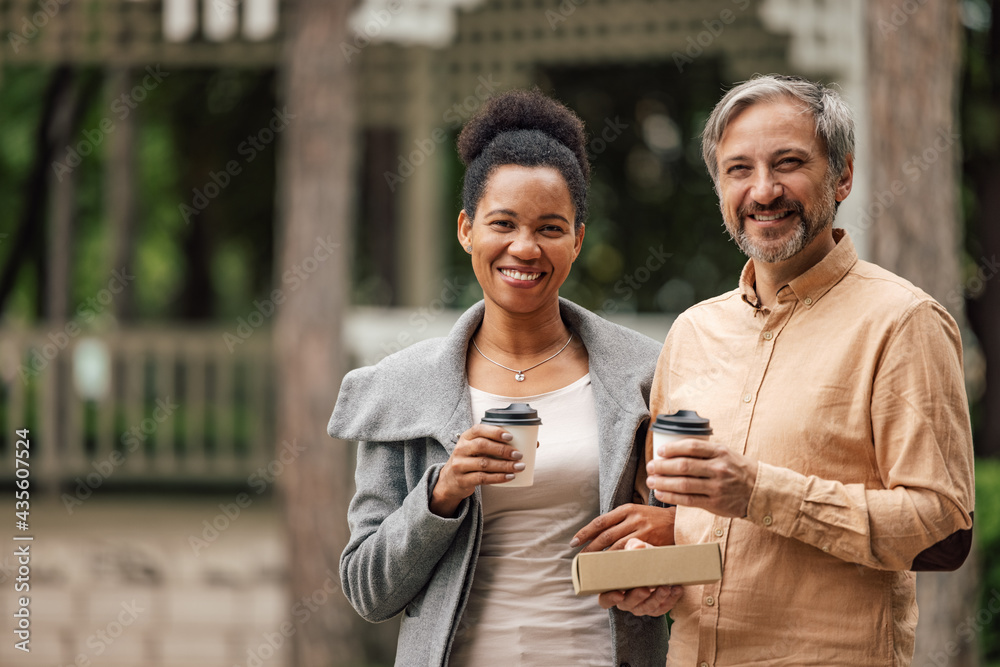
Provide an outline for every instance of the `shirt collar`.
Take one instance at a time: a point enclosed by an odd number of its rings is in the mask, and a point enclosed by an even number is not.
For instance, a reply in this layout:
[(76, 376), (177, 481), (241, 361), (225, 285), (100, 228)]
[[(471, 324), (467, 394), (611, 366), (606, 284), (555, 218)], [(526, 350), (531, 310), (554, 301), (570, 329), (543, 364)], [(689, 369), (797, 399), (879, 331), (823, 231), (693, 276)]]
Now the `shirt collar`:
[[(847, 274), (857, 261), (858, 257), (854, 244), (845, 230), (837, 228), (832, 230), (836, 247), (819, 262), (805, 272), (789, 282), (788, 286), (798, 299), (808, 307), (813, 305)], [(761, 305), (755, 290), (755, 273), (753, 259), (747, 261), (740, 278), (740, 288), (742, 299), (753, 308), (760, 309)]]

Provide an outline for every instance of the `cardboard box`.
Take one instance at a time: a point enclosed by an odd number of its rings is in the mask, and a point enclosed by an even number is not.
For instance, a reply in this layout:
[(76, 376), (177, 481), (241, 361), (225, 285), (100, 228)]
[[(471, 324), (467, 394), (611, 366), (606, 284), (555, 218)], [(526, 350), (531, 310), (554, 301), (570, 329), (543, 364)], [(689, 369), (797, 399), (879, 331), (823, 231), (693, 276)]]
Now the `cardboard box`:
[(722, 578), (721, 553), (718, 543), (702, 544), (656, 547), (642, 549), (595, 552), (577, 554), (572, 563), (573, 584), (577, 595), (594, 594), (612, 590), (624, 590), (639, 587), (711, 583)]

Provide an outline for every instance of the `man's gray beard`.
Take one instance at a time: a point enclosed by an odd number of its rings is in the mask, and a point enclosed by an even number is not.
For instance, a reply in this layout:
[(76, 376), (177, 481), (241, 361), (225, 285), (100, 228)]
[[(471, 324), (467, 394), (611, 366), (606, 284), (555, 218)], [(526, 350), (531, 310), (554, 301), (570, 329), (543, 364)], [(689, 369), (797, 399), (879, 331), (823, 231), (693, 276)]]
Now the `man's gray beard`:
[(805, 220), (800, 218), (800, 223), (796, 226), (793, 236), (780, 246), (774, 247), (762, 247), (754, 243), (746, 234), (742, 224), (734, 239), (741, 251), (746, 255), (756, 261), (767, 263), (775, 263), (787, 260), (805, 248), (812, 239), (818, 234), (819, 230), (815, 230), (811, 237), (807, 239)]
[[(807, 215), (804, 211), (799, 214), (799, 222), (796, 226), (794, 234), (778, 247), (761, 247), (748, 237), (741, 219), (737, 221), (739, 225), (735, 235), (730, 231), (731, 227), (727, 223), (725, 226), (731, 237), (743, 253), (750, 258), (765, 263), (776, 263), (790, 259), (805, 248), (824, 230), (832, 225), (836, 212), (835, 191), (832, 186), (827, 191), (827, 195), (813, 215)], [(768, 232), (763, 233), (767, 238)]]

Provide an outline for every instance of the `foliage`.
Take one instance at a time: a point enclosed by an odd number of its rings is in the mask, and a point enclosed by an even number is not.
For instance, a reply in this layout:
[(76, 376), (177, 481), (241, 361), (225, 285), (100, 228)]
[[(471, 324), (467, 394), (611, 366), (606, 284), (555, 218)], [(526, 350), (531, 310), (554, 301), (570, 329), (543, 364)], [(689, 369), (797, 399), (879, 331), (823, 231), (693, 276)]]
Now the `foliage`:
[[(987, 284), (994, 275), (983, 268), (991, 261), (995, 262), (999, 238), (995, 232), (996, 214), (995, 186), (1000, 158), (1000, 37), (994, 17), (998, 3), (984, 0), (964, 0), (962, 7), (965, 34), (959, 110), (962, 132), (962, 182), (961, 197), (964, 231), (962, 240), (961, 271), (966, 314), (988, 364), (995, 364), (1000, 355), (1000, 339), (996, 335), (1000, 322), (997, 318), (997, 284)], [(971, 412), (973, 431), (977, 436), (988, 431), (990, 421), (995, 418), (1000, 392), (996, 387), (986, 385), (982, 394), (972, 396)], [(978, 454), (997, 456), (997, 445), (980, 437), (976, 442)]]
[[(102, 89), (83, 112), (71, 143), (55, 147), (54, 160), (61, 163), (82, 144), (94, 145), (73, 170), (76, 181), (70, 316), (107, 285), (112, 267), (115, 244), (104, 203), (110, 185), (106, 176), (108, 138), (131, 113), (136, 124), (136, 249), (126, 272), (137, 277), (131, 284), (138, 319), (194, 318), (210, 319), (244, 314), (252, 309), (252, 301), (273, 290), (272, 272), (275, 166), (280, 134), (251, 160), (237, 152), (243, 141), (267, 127), (277, 107), (274, 70), (170, 70), (159, 84), (142, 92), (132, 108), (121, 105)], [(0, 206), (5, 211), (0, 226), (0, 259), (6, 262), (24, 209), (26, 181), (34, 160), (43, 100), (53, 72), (52, 68), (7, 66), (0, 77)], [(47, 259), (44, 242), (32, 247), (15, 289), (3, 312), (9, 318), (32, 322), (42, 312), (41, 280)], [(238, 160), (240, 172), (202, 210), (185, 220), (182, 204), (192, 205), (193, 189), (203, 190), (230, 160)], [(74, 69), (74, 84), (79, 88), (86, 77), (104, 77), (99, 69)], [(133, 83), (141, 82), (145, 73), (137, 70)]]
[[(1000, 589), (1000, 461), (992, 459), (979, 459), (976, 464), (976, 504), (974, 532), (982, 564), (981, 592), (979, 609), (989, 609), (988, 604)], [(993, 614), (990, 622), (985, 624), (981, 637), (981, 645), (988, 663), (1000, 662), (1000, 616)]]
[[(4, 212), (0, 217), (0, 244), (0, 266), (6, 266), (12, 259), (17, 222), (21, 217), (24, 207), (23, 193), (34, 156), (34, 147), (37, 119), (40, 115), (48, 74), (47, 68), (35, 67), (15, 69), (8, 67), (0, 70), (0, 210)], [(13, 295), (11, 308), (17, 312), (28, 313), (34, 306), (38, 289), (34, 273), (21, 271), (22, 289)]]

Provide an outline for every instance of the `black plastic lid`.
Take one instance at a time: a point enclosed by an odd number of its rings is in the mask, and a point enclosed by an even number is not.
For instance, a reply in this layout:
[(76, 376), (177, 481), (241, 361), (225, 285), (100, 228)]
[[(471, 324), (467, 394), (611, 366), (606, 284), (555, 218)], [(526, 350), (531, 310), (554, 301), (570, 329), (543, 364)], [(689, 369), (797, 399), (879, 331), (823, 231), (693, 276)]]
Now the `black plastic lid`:
[(651, 430), (656, 432), (680, 435), (700, 436), (711, 435), (713, 431), (709, 424), (709, 420), (701, 417), (693, 410), (680, 410), (672, 414), (659, 414), (656, 418)]
[(537, 412), (526, 403), (512, 403), (507, 408), (487, 410), (481, 422), (485, 424), (518, 426), (525, 425), (539, 425), (542, 423)]

